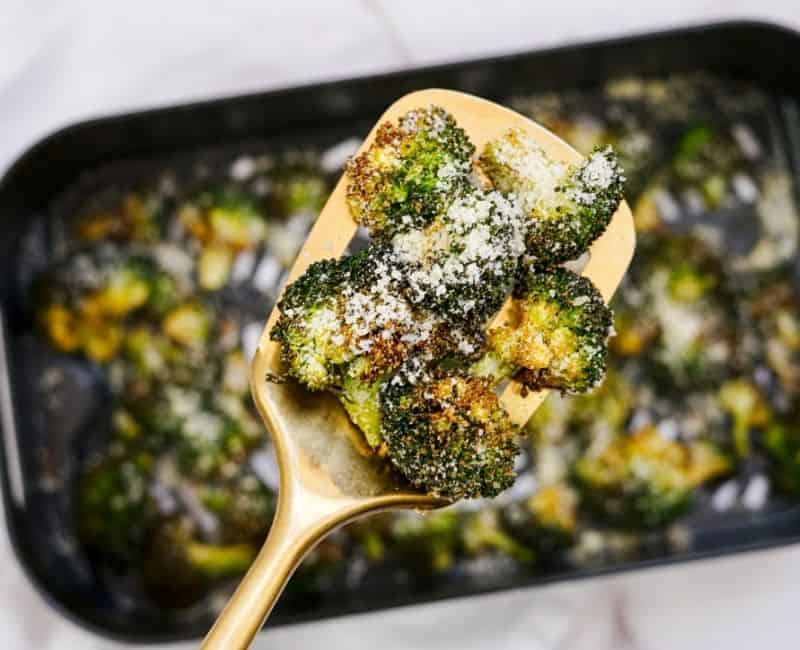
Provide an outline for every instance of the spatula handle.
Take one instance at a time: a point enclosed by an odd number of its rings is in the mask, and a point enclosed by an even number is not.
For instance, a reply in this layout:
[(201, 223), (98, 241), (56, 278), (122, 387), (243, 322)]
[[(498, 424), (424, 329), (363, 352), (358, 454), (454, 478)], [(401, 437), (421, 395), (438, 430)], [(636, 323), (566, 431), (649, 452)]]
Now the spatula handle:
[(301, 499), (279, 499), (278, 509), (267, 540), (247, 573), (203, 641), (202, 650), (240, 650), (248, 648), (269, 614), (289, 579), (305, 555), (326, 534), (343, 521), (333, 513), (315, 508), (302, 508)]

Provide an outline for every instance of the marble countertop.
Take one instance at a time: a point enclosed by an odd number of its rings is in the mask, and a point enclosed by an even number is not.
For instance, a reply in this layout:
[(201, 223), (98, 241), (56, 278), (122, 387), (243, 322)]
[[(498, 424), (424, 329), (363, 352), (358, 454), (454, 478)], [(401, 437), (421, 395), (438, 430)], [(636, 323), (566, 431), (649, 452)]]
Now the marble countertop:
[[(83, 0), (55, 4), (46, 0), (0, 0), (0, 171), (43, 134), (79, 119), (127, 110), (321, 80), (715, 20), (751, 17), (800, 28), (797, 0), (677, 0), (658, 4), (563, 0), (544, 7), (525, 0), (494, 0), (490, 4), (429, 0), (362, 0), (216, 3), (207, 0), (118, 3)], [(793, 647), (800, 629), (800, 548), (788, 548), (529, 590), (522, 590), (278, 629), (262, 635), (255, 646), (277, 650), (323, 644), (330, 649), (471, 648), (554, 650), (659, 650), (724, 648), (728, 650)], [(31, 586), (14, 559), (0, 513), (0, 636), (3, 648), (53, 650), (123, 647), (94, 637), (53, 613)]]

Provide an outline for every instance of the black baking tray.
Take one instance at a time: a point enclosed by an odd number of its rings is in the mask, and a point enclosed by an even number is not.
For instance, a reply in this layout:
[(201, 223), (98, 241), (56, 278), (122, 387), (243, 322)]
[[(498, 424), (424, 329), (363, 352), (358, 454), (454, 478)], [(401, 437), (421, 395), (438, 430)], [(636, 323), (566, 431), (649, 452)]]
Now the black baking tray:
[[(46, 214), (48, 204), (83, 174), (111, 162), (151, 160), (202, 149), (257, 140), (279, 147), (298, 142), (327, 143), (343, 134), (362, 133), (387, 106), (400, 95), (426, 87), (447, 87), (502, 101), (514, 88), (532, 92), (594, 85), (614, 75), (658, 75), (699, 69), (755, 82), (782, 106), (793, 107), (800, 101), (800, 34), (775, 25), (753, 22), (730, 22), (382, 75), (139, 112), (88, 121), (61, 130), (31, 147), (11, 167), (0, 183), (0, 369), (1, 481), (8, 528), (17, 557), (31, 579), (50, 604), (70, 619), (100, 634), (131, 642), (158, 642), (196, 638), (204, 632), (210, 620), (170, 618), (139, 619), (107, 600), (85, 580), (77, 580), (81, 566), (65, 566), (70, 538), (57, 534), (65, 523), (39, 508), (30, 488), (42, 479), (34, 474), (44, 461), (32, 462), (32, 431), (40, 410), (21, 385), (32, 370), (19, 364), (21, 337), (31, 328), (17, 293), (17, 254), (30, 223)], [(455, 582), (424, 594), (424, 601), (568, 579), (800, 542), (800, 509), (789, 509), (779, 514), (740, 521), (734, 526), (709, 526), (696, 529), (691, 551), (661, 553), (610, 567), (562, 570), (531, 576), (512, 575), (488, 585)], [(270, 625), (307, 620), (419, 602), (420, 597), (398, 592), (375, 598), (349, 599), (278, 608)], [(70, 442), (50, 431), (47, 463), (69, 462)], [(797, 148), (790, 143), (793, 169), (798, 171)]]

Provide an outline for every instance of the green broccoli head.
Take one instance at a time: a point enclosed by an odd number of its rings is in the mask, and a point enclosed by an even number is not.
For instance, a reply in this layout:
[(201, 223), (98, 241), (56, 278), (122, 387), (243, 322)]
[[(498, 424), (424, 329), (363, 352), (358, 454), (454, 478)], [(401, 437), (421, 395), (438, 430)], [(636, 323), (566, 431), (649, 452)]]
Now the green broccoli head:
[(750, 453), (750, 433), (752, 429), (766, 427), (771, 421), (771, 410), (766, 398), (755, 384), (747, 379), (739, 378), (729, 380), (723, 383), (718, 392), (719, 405), (729, 414), (732, 422), (732, 434), (735, 450), (742, 458)]
[(571, 393), (585, 392), (598, 384), (604, 376), (607, 358), (607, 341), (612, 323), (612, 315), (599, 292), (589, 280), (563, 268), (552, 269), (544, 274), (529, 267), (522, 269), (514, 293), (513, 311), (510, 324), (490, 329), (488, 336), (490, 354), (500, 359), (501, 370), (509, 368), (515, 370), (515, 377), (525, 386), (531, 389), (552, 388)]
[(524, 251), (524, 217), (516, 204), (494, 191), (486, 192), (472, 188), (455, 199), (425, 230), (409, 230), (394, 236), (392, 245), (405, 277), (406, 294), (413, 304), (429, 310), (454, 324), (483, 324), (501, 307), (512, 287), (518, 260)]
[(453, 117), (440, 107), (433, 106), (407, 112), (396, 125), (385, 123), (379, 127), (373, 144), (365, 151), (351, 160), (346, 169), (349, 181), (347, 189), (347, 202), (356, 221), (368, 228), (373, 238), (382, 239), (412, 228), (423, 228), (432, 222), (468, 184), (474, 147), (463, 130), (457, 126)]
[(503, 524), (514, 537), (544, 555), (566, 548), (576, 539), (578, 500), (575, 490), (565, 483), (554, 483), (540, 488), (524, 501), (514, 502), (502, 510)]
[(219, 535), (224, 543), (261, 542), (265, 537), (272, 521), (276, 503), (275, 494), (262, 483), (258, 477), (246, 469), (228, 481), (203, 484), (199, 489), (199, 497), (202, 504), (217, 516), (220, 526)]
[(451, 568), (462, 546), (462, 520), (454, 509), (445, 509), (427, 513), (404, 513), (393, 518), (389, 533), (392, 549), (402, 557), (413, 564), (414, 568), (439, 573)]
[(178, 209), (178, 219), (187, 231), (204, 245), (214, 244), (228, 247), (236, 251), (257, 246), (266, 238), (267, 222), (259, 206), (248, 196), (234, 190), (226, 189), (217, 189), (201, 192)]
[(687, 511), (692, 503), (693, 489), (704, 482), (729, 472), (732, 466), (731, 459), (710, 443), (703, 441), (683, 443), (666, 439), (651, 425), (631, 435), (620, 435), (598, 453), (588, 453), (577, 460), (573, 468), (572, 478), (581, 495), (583, 505), (614, 526), (633, 529), (649, 529), (666, 525)]
[(77, 499), (79, 536), (86, 545), (122, 560), (131, 561), (139, 550), (145, 534), (158, 510), (150, 492), (154, 463), (152, 455), (146, 451), (134, 451), (117, 457), (109, 457), (90, 467), (84, 472), (79, 483)]
[(798, 424), (797, 414), (793, 417), (773, 420), (767, 428), (762, 440), (770, 463), (770, 472), (779, 488), (790, 495), (800, 494), (800, 428)]
[(604, 232), (621, 201), (625, 178), (614, 151), (609, 147), (595, 149), (581, 165), (565, 165), (550, 159), (532, 137), (520, 129), (510, 129), (504, 136), (488, 143), (480, 159), (482, 168), (499, 191), (517, 196), (528, 219), (526, 243), (528, 253), (533, 263), (540, 268), (549, 267), (579, 257)]
[(464, 524), (462, 535), (465, 552), (471, 555), (479, 555), (489, 551), (509, 557), (525, 564), (533, 563), (537, 557), (534, 550), (513, 536), (504, 526), (504, 522), (494, 509), (484, 509), (469, 516)]
[(514, 462), (519, 450), (515, 437), (516, 432), (492, 388), (490, 380), (469, 375), (465, 370), (437, 361), (431, 362), (419, 357), (411, 357), (385, 385), (381, 392), (383, 419), (383, 435), (391, 462), (408, 481), (434, 495), (453, 499), (495, 496), (515, 482)]
[(258, 544), (214, 544), (201, 541), (191, 521), (186, 516), (164, 521), (154, 529), (148, 542), (143, 565), (143, 575), (146, 586), (157, 600), (175, 607), (187, 606), (200, 599), (208, 588), (216, 581), (241, 575), (246, 572), (258, 552)]

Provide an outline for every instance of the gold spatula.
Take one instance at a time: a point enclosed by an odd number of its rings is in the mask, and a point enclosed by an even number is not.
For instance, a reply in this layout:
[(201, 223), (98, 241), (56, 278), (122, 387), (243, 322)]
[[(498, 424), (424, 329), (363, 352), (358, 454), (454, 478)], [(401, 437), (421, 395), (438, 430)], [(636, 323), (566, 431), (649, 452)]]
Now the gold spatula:
[[(252, 365), (251, 389), (260, 414), (272, 435), (280, 471), (279, 497), (276, 515), (269, 536), (253, 564), (204, 640), (203, 648), (210, 650), (232, 650), (247, 648), (265, 620), (295, 568), (310, 549), (331, 530), (367, 513), (396, 508), (431, 509), (449, 503), (395, 482), (383, 468), (385, 461), (366, 454), (359, 444), (359, 435), (335, 398), (326, 394), (310, 393), (291, 383), (276, 384), (266, 381), (267, 373), (280, 373), (280, 348), (268, 335), (279, 315), (277, 308), (272, 311), (263, 332)], [(362, 145), (361, 151), (370, 146), (379, 124), (397, 119), (410, 110), (436, 104), (451, 113), (479, 150), (490, 140), (500, 136), (511, 127), (518, 127), (530, 134), (553, 160), (580, 163), (582, 156), (552, 133), (515, 112), (475, 96), (443, 89), (429, 89), (405, 95), (387, 109)], [(632, 257), (635, 241), (632, 215), (626, 203), (622, 202), (606, 231), (591, 247), (589, 261), (581, 273), (591, 279), (608, 302), (618, 286)], [(289, 283), (302, 274), (313, 261), (341, 256), (357, 230), (345, 200), (347, 179), (342, 177), (334, 189), (289, 274)], [(512, 382), (500, 398), (515, 424), (524, 424), (545, 398), (546, 391), (524, 394)], [(503, 310), (494, 320), (503, 320)]]

